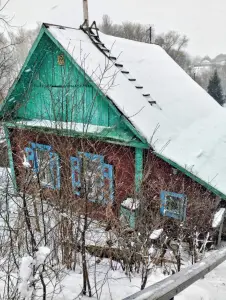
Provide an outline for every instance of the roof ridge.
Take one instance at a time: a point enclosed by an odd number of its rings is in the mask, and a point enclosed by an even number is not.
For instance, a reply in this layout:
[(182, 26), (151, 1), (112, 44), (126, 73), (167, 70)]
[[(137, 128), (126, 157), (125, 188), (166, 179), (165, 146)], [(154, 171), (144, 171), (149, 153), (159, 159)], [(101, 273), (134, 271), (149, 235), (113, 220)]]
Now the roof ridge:
[(79, 30), (79, 28), (76, 28), (62, 25), (58, 24), (47, 23), (45, 22), (44, 21), (43, 26), (45, 26), (47, 28), (51, 27), (49, 26), (54, 27), (58, 27), (60, 29), (70, 29)]

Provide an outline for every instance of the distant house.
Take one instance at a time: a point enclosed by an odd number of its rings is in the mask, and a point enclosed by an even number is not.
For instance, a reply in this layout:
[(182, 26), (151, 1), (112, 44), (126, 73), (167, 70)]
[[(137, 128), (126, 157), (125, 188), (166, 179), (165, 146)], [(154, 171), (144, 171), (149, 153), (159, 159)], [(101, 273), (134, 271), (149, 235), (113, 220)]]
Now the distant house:
[(218, 123), (226, 119), (224, 110), (169, 57), (163, 49), (156, 45), (147, 44), (104, 35), (95, 27), (75, 29), (57, 25), (43, 24), (39, 34), (30, 52), (18, 77), (1, 107), (1, 116), (7, 137), (10, 166), (15, 188), (19, 192), (29, 171), (29, 181), (34, 182), (27, 192), (33, 193), (37, 179), (47, 197), (54, 200), (56, 195), (60, 195), (61, 200), (76, 206), (76, 200), (81, 199), (87, 179), (91, 182), (88, 194), (89, 201), (98, 210), (99, 205), (114, 203), (117, 211), (124, 200), (135, 196), (144, 180), (154, 186), (149, 193), (149, 198), (158, 199), (160, 214), (182, 220), (186, 219), (186, 208), (191, 198), (202, 199), (226, 199), (226, 138), (224, 129)]
[(225, 54), (221, 54), (212, 59), (208, 56), (204, 57), (200, 62), (195, 64), (193, 67), (193, 71), (195, 71), (196, 75), (200, 75), (203, 73), (207, 72), (212, 71), (217, 68), (218, 69), (220, 69), (226, 65), (226, 56)]

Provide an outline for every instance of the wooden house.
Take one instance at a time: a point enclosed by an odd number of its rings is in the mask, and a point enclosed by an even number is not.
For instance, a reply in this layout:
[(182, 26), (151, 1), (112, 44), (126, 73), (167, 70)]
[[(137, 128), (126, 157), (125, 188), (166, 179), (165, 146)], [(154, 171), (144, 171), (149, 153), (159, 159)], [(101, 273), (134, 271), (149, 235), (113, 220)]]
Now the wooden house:
[[(43, 193), (49, 198), (55, 200), (57, 194), (64, 201), (76, 206), (83, 193), (87, 177), (93, 183), (88, 193), (88, 199), (98, 212), (100, 207), (113, 202), (118, 213), (122, 202), (128, 198), (134, 198), (144, 180), (147, 189), (151, 186), (148, 195), (149, 199), (156, 199), (162, 215), (181, 220), (186, 219), (186, 207), (192, 197), (200, 201), (213, 201), (226, 198), (226, 163), (219, 151), (224, 150), (226, 143), (220, 138), (221, 132), (216, 133), (210, 128), (214, 121), (226, 119), (222, 108), (200, 87), (157, 45), (146, 44), (108, 36), (99, 32), (94, 23), (89, 27), (83, 26), (78, 29), (44, 23), (19, 75), (1, 107), (0, 113), (6, 134), (11, 172), (15, 190), (19, 191), (28, 179), (28, 170), (31, 183), (27, 192), (34, 193), (36, 185), (35, 180), (41, 185)], [(216, 149), (216, 136), (218, 136), (218, 149)]]

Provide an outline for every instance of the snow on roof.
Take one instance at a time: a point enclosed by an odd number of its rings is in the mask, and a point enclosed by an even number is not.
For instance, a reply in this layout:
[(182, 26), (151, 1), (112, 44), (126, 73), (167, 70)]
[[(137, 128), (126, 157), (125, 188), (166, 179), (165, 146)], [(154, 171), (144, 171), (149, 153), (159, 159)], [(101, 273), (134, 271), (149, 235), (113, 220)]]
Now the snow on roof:
[(144, 86), (145, 92), (150, 93), (152, 98), (159, 104), (162, 109), (162, 114), (169, 119), (171, 124), (182, 129), (187, 127), (198, 118), (205, 117), (210, 114), (212, 110), (217, 109), (218, 105), (209, 94), (206, 93), (203, 88), (198, 85), (191, 77), (187, 75), (161, 47), (157, 45), (138, 42), (133, 41), (100, 34), (100, 39), (112, 52), (113, 56), (119, 57), (119, 62), (123, 63), (124, 67), (130, 71), (134, 77), (138, 80), (140, 84)]
[(108, 127), (96, 125), (82, 123), (68, 122), (57, 121), (45, 120), (33, 119), (35, 120), (28, 120), (18, 121), (17, 124), (21, 124), (32, 127), (39, 127), (55, 129), (64, 129), (71, 130), (79, 132), (88, 133), (100, 133), (104, 130), (106, 129), (110, 129), (112, 127)]
[(225, 216), (225, 211), (226, 209), (224, 208), (220, 208), (215, 214), (213, 219), (212, 226), (214, 228), (215, 228), (219, 227), (223, 220)]
[(226, 195), (226, 112), (225, 108), (220, 107), (210, 115), (204, 119), (198, 119), (189, 127), (185, 130), (164, 149), (163, 154), (164, 155), (189, 171), (195, 175), (219, 190)]
[[(176, 64), (162, 48), (156, 45), (137, 42), (105, 35), (100, 32), (100, 39), (111, 51), (110, 55), (118, 58), (118, 62), (122, 64), (124, 69), (130, 71), (128, 75), (123, 74), (92, 42), (88, 35), (81, 30), (67, 28), (63, 29), (53, 26), (49, 26), (48, 30), (75, 60), (80, 67), (91, 77), (96, 84), (113, 102), (118, 108), (129, 120), (140, 133), (151, 145), (157, 153), (161, 154), (175, 162), (226, 195), (226, 111)], [(157, 102), (159, 108), (150, 105), (147, 98), (142, 95), (146, 93), (150, 94), (151, 99)], [(134, 83), (127, 79), (133, 78), (145, 89), (141, 91), (135, 88)]]
[(138, 200), (132, 198), (128, 198), (122, 202), (121, 205), (126, 208), (130, 210), (135, 210), (139, 207), (140, 203)]
[(163, 231), (163, 229), (157, 229), (159, 230), (155, 230), (151, 233), (150, 238), (150, 239), (155, 240), (159, 238)]

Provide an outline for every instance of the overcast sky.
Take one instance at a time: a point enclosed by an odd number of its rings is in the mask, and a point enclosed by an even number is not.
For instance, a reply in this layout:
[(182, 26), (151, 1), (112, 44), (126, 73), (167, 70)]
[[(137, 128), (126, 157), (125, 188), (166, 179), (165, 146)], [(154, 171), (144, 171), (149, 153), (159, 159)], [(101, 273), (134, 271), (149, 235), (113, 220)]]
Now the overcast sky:
[[(175, 30), (188, 36), (190, 38), (188, 51), (193, 55), (204, 55), (208, 54), (212, 57), (222, 53), (226, 53), (226, 0), (89, 0), (90, 19), (100, 22), (103, 14), (107, 14), (116, 22), (121, 22), (126, 20), (133, 21), (137, 21), (146, 24), (152, 24), (157, 32)], [(42, 21), (55, 23), (74, 27), (80, 25), (82, 21), (82, 0), (11, 0), (7, 10), (15, 15), (13, 23), (20, 24), (31, 24), (37, 21)]]

